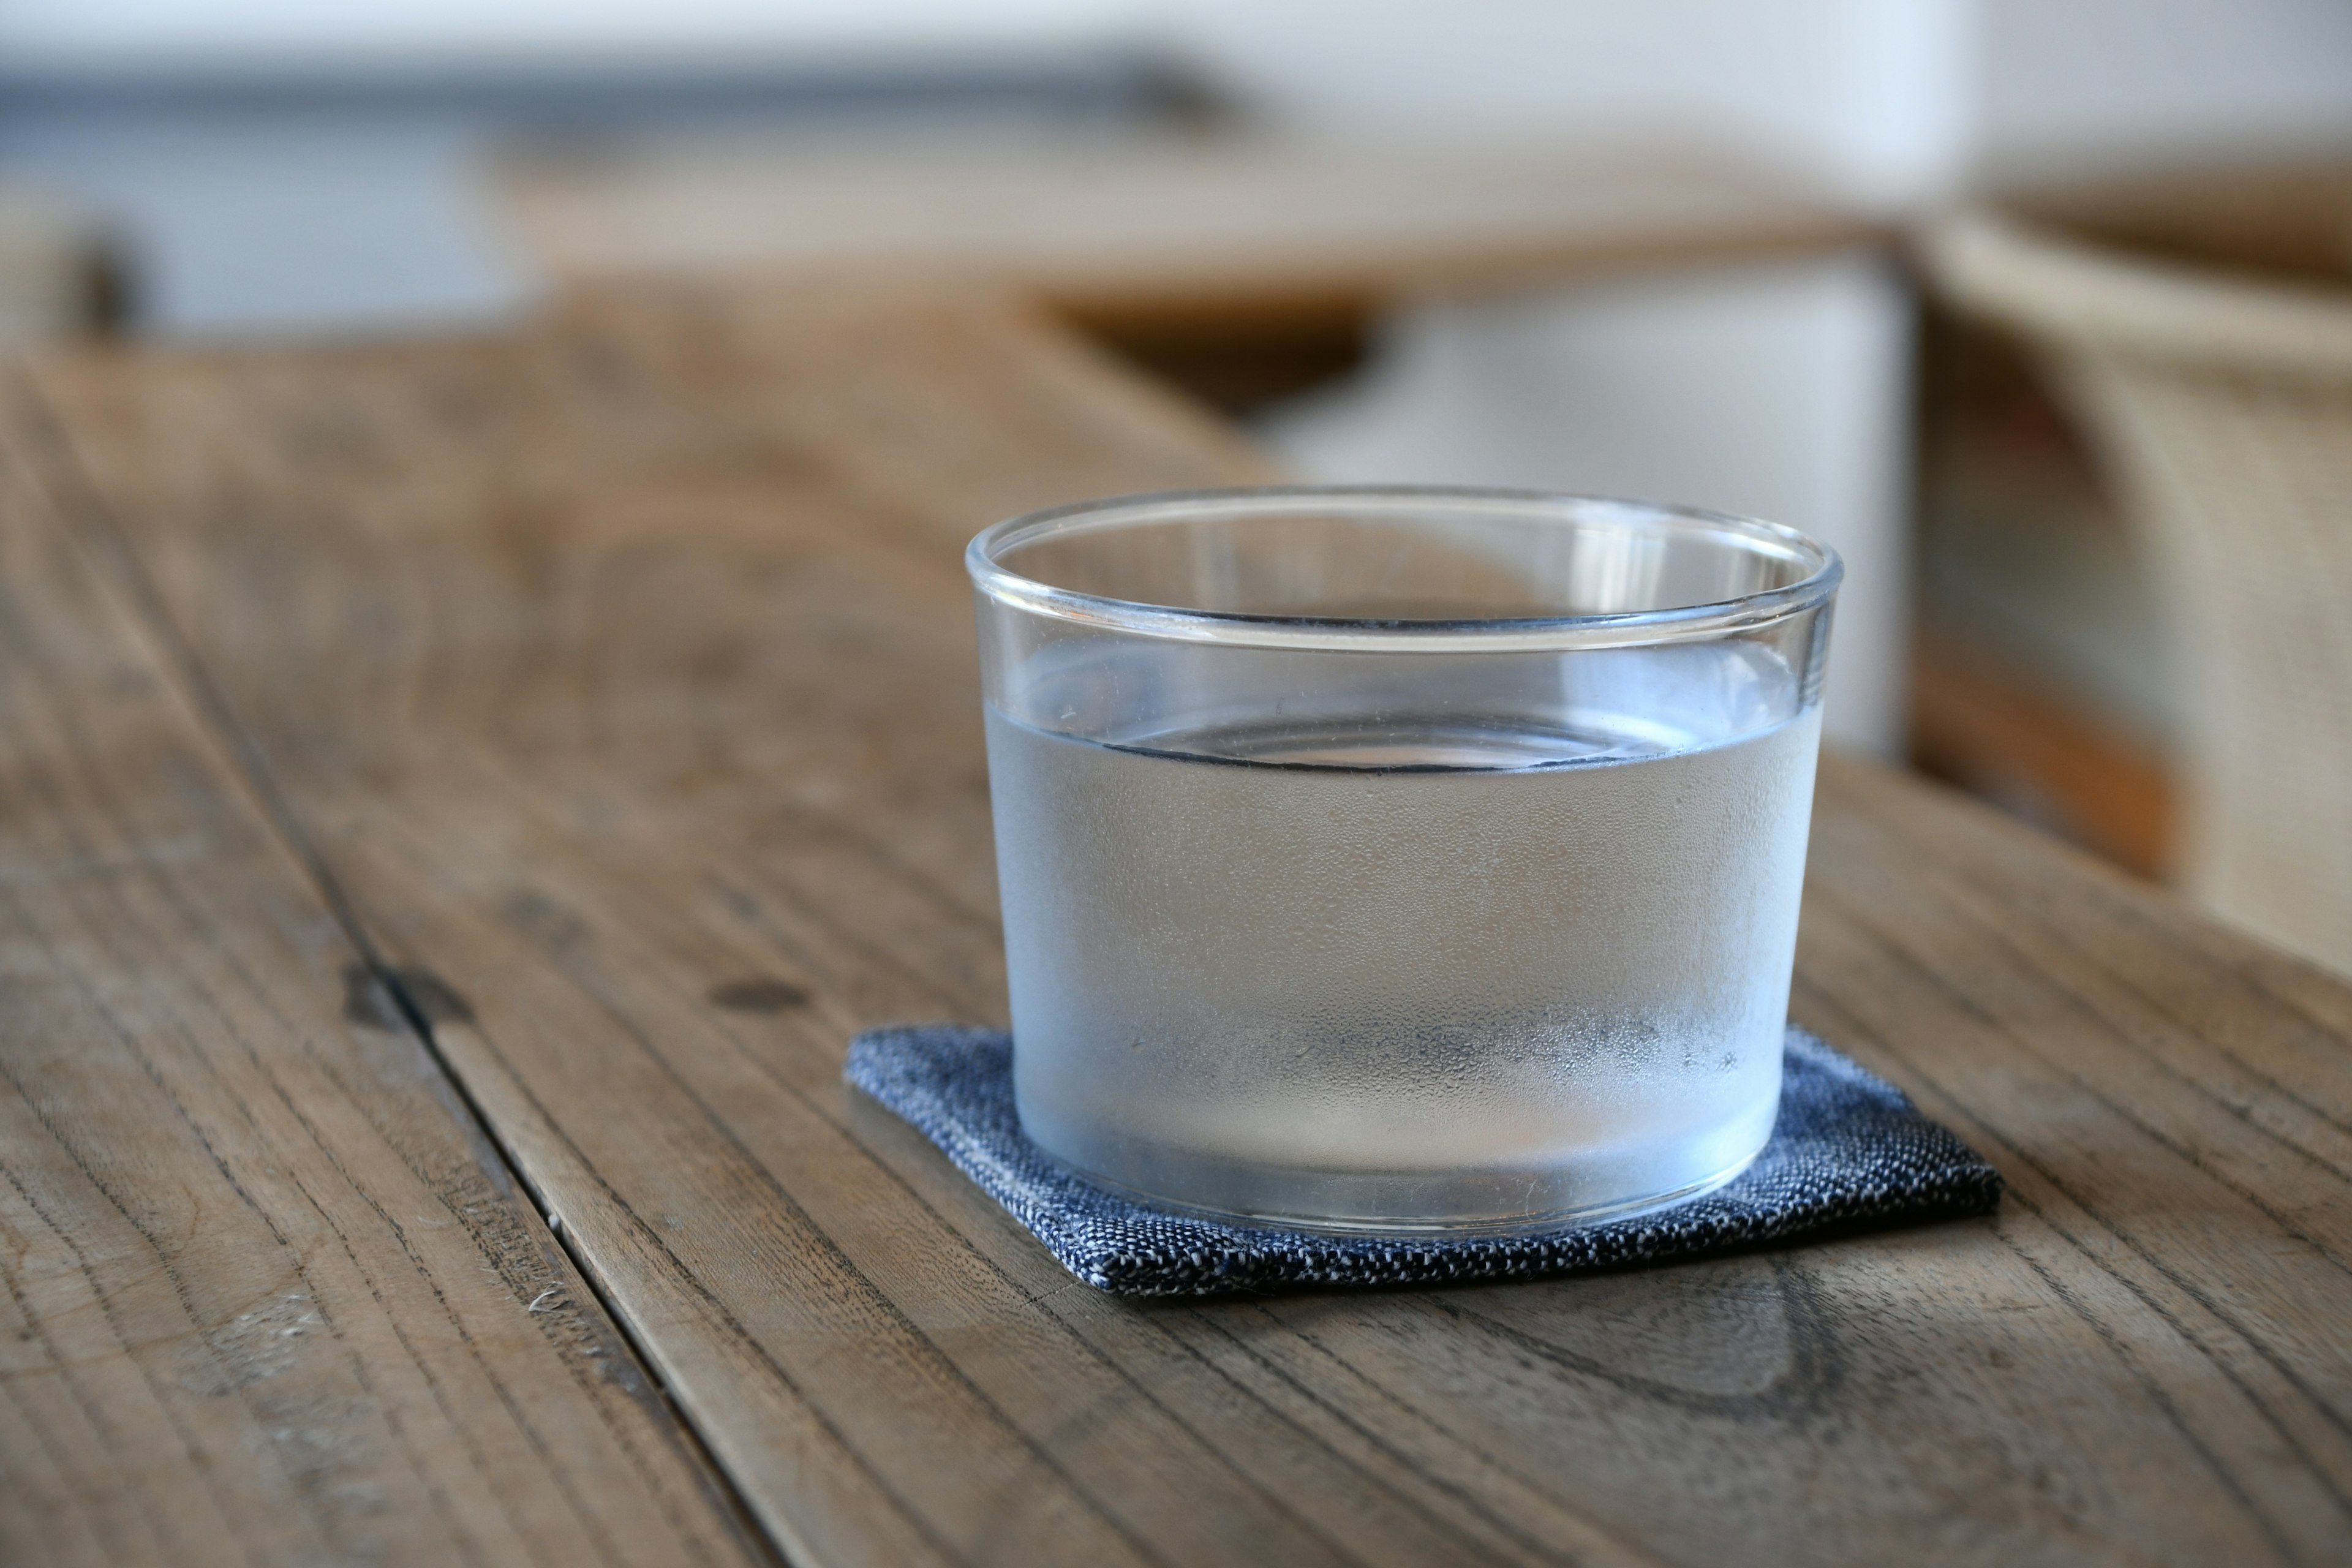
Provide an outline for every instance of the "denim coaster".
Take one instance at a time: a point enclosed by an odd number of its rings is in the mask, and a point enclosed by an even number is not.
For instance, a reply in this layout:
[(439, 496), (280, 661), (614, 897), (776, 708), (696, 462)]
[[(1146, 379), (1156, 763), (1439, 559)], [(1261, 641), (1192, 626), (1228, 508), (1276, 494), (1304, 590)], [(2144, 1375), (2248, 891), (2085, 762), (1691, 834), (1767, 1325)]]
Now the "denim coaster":
[(1999, 1204), (2000, 1175), (1949, 1131), (1922, 1116), (1904, 1094), (1798, 1026), (1788, 1028), (1780, 1118), (1771, 1139), (1750, 1168), (1722, 1188), (1669, 1208), (1630, 1218), (1512, 1236), (1361, 1237), (1240, 1226), (1152, 1208), (1080, 1179), (1030, 1144), (1018, 1125), (1011, 1080), (1011, 1037), (999, 1031), (952, 1025), (917, 1025), (869, 1030), (851, 1044), (845, 1077), (922, 1132), (1084, 1282), (1129, 1296), (1208, 1295), (1305, 1287), (1361, 1287), (1533, 1278), (1717, 1252), (1835, 1226), (1882, 1226), (1987, 1214)]

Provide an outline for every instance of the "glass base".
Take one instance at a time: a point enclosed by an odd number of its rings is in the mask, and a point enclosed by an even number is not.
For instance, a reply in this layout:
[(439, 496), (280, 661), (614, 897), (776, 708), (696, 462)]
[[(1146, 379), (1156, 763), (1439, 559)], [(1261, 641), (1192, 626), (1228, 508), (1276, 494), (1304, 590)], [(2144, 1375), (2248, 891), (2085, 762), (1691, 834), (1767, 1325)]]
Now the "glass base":
[(1247, 1165), (1182, 1152), (1124, 1145), (1115, 1160), (1077, 1160), (1032, 1134), (1033, 1142), (1085, 1180), (1157, 1208), (1244, 1226), (1358, 1237), (1505, 1236), (1530, 1234), (1642, 1215), (1687, 1201), (1727, 1184), (1750, 1165), (1769, 1138), (1778, 1111), (1777, 1099), (1761, 1111), (1699, 1136), (1635, 1150), (1588, 1151), (1541, 1170), (1461, 1170), (1436, 1172), (1339, 1172)]

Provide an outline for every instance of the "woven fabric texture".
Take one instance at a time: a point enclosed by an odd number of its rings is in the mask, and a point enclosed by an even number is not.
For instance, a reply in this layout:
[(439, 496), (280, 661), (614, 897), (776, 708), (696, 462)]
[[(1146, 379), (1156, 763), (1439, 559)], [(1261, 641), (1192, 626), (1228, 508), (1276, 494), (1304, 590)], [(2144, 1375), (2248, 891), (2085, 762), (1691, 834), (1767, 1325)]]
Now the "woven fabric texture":
[(1950, 1131), (1920, 1115), (1906, 1096), (1807, 1032), (1789, 1028), (1780, 1115), (1772, 1139), (1750, 1168), (1721, 1189), (1670, 1208), (1628, 1218), (1523, 1235), (1392, 1238), (1336, 1236), (1244, 1226), (1154, 1209), (1086, 1182), (1036, 1149), (1021, 1131), (1013, 1097), (1010, 1037), (1001, 1032), (945, 1024), (874, 1029), (852, 1042), (845, 1078), (910, 1123), (1087, 1284), (1126, 1296), (1180, 1296), (1305, 1288), (1393, 1286), (1525, 1279), (1689, 1257), (1824, 1230), (1981, 1215), (1999, 1204), (2000, 1174)]

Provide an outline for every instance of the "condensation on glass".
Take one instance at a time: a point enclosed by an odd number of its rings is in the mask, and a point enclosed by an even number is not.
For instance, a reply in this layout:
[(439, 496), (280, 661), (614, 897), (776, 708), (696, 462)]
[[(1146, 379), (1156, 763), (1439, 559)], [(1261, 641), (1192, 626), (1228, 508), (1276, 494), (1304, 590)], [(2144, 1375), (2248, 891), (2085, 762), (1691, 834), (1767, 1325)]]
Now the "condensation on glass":
[(1337, 1231), (1516, 1230), (1655, 1206), (1719, 1185), (1751, 1161), (1772, 1130), (1819, 731), (1821, 678), (1840, 567), (1832, 552), (1789, 528), (1716, 514), (1609, 500), (1479, 490), (1303, 488), (1161, 495), (1090, 503), (1005, 521), (971, 542), (1021, 1121), (1034, 1143), (1084, 1174), (1167, 1206)]

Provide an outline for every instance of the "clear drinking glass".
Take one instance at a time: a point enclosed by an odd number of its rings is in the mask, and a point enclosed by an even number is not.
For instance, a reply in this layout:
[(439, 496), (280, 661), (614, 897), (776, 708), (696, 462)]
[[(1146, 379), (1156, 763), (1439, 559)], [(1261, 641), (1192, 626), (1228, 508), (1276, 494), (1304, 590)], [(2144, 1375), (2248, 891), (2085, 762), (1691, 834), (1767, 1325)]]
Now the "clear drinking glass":
[(1062, 508), (999, 523), (971, 542), (1021, 1121), (1034, 1143), (1089, 1177), (1163, 1205), (1267, 1223), (1339, 1230), (1520, 1229), (1661, 1205), (1722, 1184), (1754, 1158), (1774, 1125), (1837, 556), (1792, 529), (1717, 514), (1611, 500), (1476, 489), (1307, 487), (1139, 496)]

